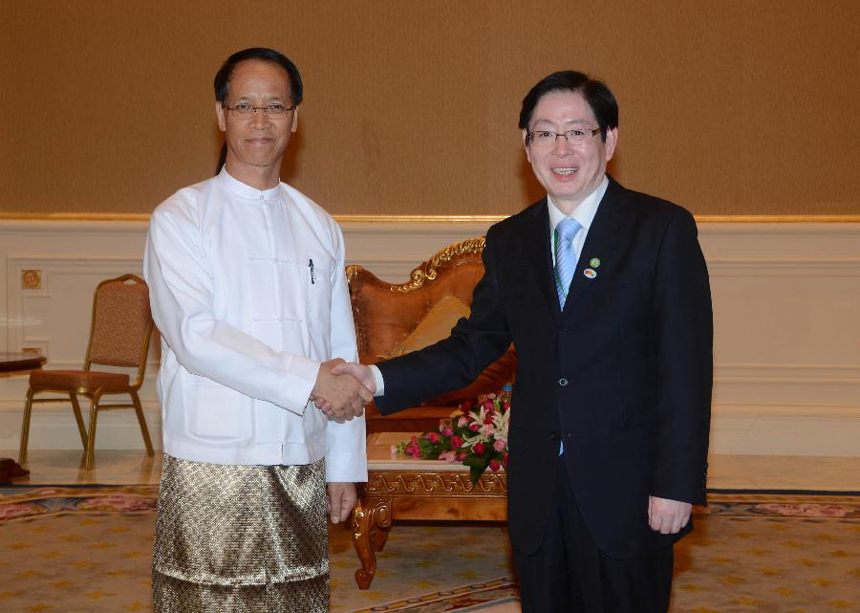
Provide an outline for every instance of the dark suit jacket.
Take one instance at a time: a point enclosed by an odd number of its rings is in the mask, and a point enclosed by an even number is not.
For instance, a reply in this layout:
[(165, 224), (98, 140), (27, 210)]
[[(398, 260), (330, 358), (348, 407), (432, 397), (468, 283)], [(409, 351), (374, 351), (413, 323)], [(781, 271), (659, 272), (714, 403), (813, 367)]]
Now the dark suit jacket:
[[(468, 383), (514, 341), (519, 361), (513, 393), (509, 439), (508, 491), (509, 529), (513, 545), (522, 552), (533, 553), (542, 541), (553, 502), (560, 440), (564, 441), (564, 460), (583, 519), (600, 548), (612, 557), (628, 557), (672, 542), (691, 529), (692, 523), (678, 535), (659, 535), (647, 526), (648, 495), (704, 504), (712, 377), (712, 312), (708, 277), (693, 218), (686, 210), (663, 200), (628, 190), (611, 179), (586, 238), (563, 311), (559, 307), (553, 278), (546, 199), (489, 228), (483, 258), (485, 274), (475, 288), (470, 318), (458, 321), (449, 338), (420, 351), (378, 365), (384, 378), (384, 395), (376, 400), (381, 413), (389, 414)], [(598, 274), (589, 279), (583, 272), (590, 267)]]

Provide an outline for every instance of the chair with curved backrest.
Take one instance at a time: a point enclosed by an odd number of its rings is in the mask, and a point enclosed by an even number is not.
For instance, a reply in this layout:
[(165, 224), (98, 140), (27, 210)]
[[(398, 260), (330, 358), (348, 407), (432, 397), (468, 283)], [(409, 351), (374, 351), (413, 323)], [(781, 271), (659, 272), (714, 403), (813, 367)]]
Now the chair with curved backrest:
[[(137, 417), (148, 455), (153, 456), (153, 449), (138, 393), (144, 379), (149, 343), (154, 324), (151, 315), (147, 285), (140, 277), (128, 274), (101, 282), (95, 289), (89, 345), (82, 370), (36, 370), (31, 373), (25, 407), (19, 455), (20, 464), (26, 461), (31, 412), (33, 403), (68, 402), (65, 398), (33, 398), (42, 392), (67, 393), (71, 402), (81, 440), (86, 451), (85, 468), (90, 471), (93, 464), (97, 414), (99, 410), (134, 408)], [(131, 368), (136, 367), (137, 373), (133, 382), (129, 374), (118, 372), (103, 372), (90, 369), (94, 365)], [(90, 398), (89, 431), (85, 429), (78, 398), (78, 394)], [(131, 397), (132, 404), (102, 404), (103, 396), (127, 393)]]
[[(450, 246), (440, 251), (412, 271), (409, 282), (398, 284), (385, 282), (359, 265), (347, 266), (347, 272), (358, 346), (359, 358), (362, 363), (373, 363), (420, 348), (446, 337), (459, 317), (468, 315), (474, 287), (483, 275), (484, 269), (481, 256), (485, 243), (485, 238), (472, 238)], [(441, 418), (447, 417), (463, 401), (473, 401), (478, 396), (499, 391), (514, 379), (516, 368), (516, 350), (512, 346), (498, 360), (488, 366), (472, 384), (391, 416), (383, 417), (372, 402), (366, 407), (367, 433), (390, 431), (417, 431), (436, 430)]]

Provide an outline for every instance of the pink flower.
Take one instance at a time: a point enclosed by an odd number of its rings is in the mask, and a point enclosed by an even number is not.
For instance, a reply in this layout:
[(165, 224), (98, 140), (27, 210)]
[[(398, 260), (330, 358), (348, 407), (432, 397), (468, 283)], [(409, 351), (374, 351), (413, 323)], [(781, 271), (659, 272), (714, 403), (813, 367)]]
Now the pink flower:
[(477, 422), (473, 423), (469, 425), (469, 430), (472, 432), (478, 432), (481, 428), (481, 424)]
[(438, 457), (439, 460), (444, 460), (450, 463), (454, 462), (456, 458), (456, 455), (454, 451), (448, 451), (441, 453)]
[(494, 459), (493, 459), (489, 461), (489, 466), (493, 472), (497, 472), (500, 468), (500, 464), (498, 460)]
[(454, 435), (456, 436), (452, 436), (451, 440), (451, 444), (454, 449), (458, 449), (462, 447), (462, 443), (463, 443), (462, 439), (458, 436)]
[(493, 434), (494, 428), (492, 424), (484, 424), (480, 429), (480, 433), (485, 436), (489, 437)]
[(447, 437), (451, 437), (452, 436), (454, 431), (451, 427), (445, 427), (442, 431), (443, 436)]
[(474, 445), (473, 446), (473, 450), (475, 454), (479, 455), (483, 454), (486, 450), (486, 446), (484, 442), (479, 442)]
[(504, 451), (504, 450), (506, 446), (505, 442), (501, 440), (495, 440), (493, 444), (493, 447), (495, 451), (500, 452)]
[(493, 409), (493, 405), (492, 401), (488, 399), (483, 402), (483, 407), (489, 411)]
[(463, 428), (467, 426), (468, 424), (468, 418), (465, 416), (461, 416), (458, 420), (457, 427), (459, 428)]
[(440, 441), (440, 437), (438, 433), (434, 432), (430, 432), (426, 433), (425, 438), (429, 441), (434, 444), (438, 443)]

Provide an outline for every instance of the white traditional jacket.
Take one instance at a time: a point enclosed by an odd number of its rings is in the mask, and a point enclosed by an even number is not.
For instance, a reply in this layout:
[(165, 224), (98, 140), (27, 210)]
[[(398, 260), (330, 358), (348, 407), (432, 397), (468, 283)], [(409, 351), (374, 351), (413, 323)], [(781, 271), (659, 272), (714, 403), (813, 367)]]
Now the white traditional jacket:
[(357, 359), (355, 335), (344, 267), (345, 256), (342, 233), (334, 220), (324, 210), (284, 182), (264, 192), (240, 182), (223, 170), (218, 176), (177, 192), (156, 208), (151, 218), (143, 271), (149, 287), (153, 318), (162, 336), (161, 366), (158, 376), (165, 453), (182, 459), (224, 464), (261, 465), (302, 465), (326, 458), (327, 481), (366, 481), (365, 419), (357, 418), (342, 424), (330, 421), (308, 401), (322, 362), (336, 356), (352, 362)]

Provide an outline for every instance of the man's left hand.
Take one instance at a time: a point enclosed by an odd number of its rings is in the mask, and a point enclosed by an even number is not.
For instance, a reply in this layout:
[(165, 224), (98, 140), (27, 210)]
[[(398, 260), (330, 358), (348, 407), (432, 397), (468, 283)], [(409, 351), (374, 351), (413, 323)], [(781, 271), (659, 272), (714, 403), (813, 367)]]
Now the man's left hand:
[(662, 498), (654, 496), (649, 496), (648, 513), (648, 520), (651, 529), (662, 534), (676, 534), (688, 523), (690, 518), (692, 507), (690, 503)]
[(327, 509), (332, 523), (337, 524), (342, 522), (347, 519), (355, 504), (357, 499), (355, 484), (350, 482), (332, 482), (327, 484)]

